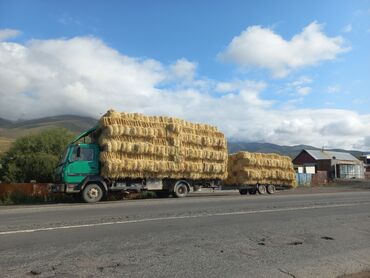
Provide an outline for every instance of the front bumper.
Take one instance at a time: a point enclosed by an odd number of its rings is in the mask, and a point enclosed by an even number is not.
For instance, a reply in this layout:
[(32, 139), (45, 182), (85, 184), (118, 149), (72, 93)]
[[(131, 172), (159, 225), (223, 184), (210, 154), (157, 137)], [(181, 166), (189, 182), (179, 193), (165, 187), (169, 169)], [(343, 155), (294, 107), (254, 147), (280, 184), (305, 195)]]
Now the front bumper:
[(49, 190), (53, 193), (78, 193), (80, 192), (80, 188), (79, 184), (51, 184)]
[(51, 184), (49, 187), (49, 191), (52, 193), (62, 193), (66, 192), (66, 185), (64, 184)]

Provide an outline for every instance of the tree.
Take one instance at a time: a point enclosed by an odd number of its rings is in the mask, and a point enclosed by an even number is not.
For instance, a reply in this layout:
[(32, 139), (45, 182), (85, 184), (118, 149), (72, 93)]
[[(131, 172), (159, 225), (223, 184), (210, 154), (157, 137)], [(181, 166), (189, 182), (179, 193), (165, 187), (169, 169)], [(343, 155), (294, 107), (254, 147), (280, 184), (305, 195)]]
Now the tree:
[(1, 160), (2, 168), (0, 174), (1, 180), (8, 182), (28, 182), (31, 180), (35, 180), (38, 182), (51, 182), (53, 177), (53, 172), (63, 151), (74, 136), (71, 132), (65, 129), (57, 128), (52, 128), (33, 135), (27, 135), (16, 140), (8, 151), (3, 156)]

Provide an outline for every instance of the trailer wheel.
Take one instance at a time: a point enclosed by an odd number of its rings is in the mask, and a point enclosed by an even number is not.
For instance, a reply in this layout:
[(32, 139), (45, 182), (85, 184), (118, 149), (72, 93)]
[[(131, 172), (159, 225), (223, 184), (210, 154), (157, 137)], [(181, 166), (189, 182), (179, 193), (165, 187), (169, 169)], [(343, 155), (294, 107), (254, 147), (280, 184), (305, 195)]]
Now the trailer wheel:
[(267, 193), (270, 194), (274, 194), (276, 190), (274, 185), (271, 184), (267, 186)]
[(247, 195), (248, 191), (247, 189), (239, 189), (239, 193), (242, 195)]
[(88, 184), (84, 189), (82, 193), (82, 197), (84, 201), (88, 203), (92, 203), (99, 202), (103, 197), (104, 193), (102, 188), (97, 184), (96, 184), (90, 183), (92, 184)]
[(173, 197), (180, 198), (186, 197), (188, 193), (189, 190), (188, 189), (187, 185), (184, 183), (180, 183), (176, 185), (173, 190)]
[(248, 193), (252, 195), (255, 195), (257, 193), (257, 189), (253, 187), (253, 188), (248, 189)]
[(266, 192), (266, 186), (264, 185), (258, 185), (257, 189), (259, 194), (264, 195), (262, 194), (266, 194), (267, 190)]

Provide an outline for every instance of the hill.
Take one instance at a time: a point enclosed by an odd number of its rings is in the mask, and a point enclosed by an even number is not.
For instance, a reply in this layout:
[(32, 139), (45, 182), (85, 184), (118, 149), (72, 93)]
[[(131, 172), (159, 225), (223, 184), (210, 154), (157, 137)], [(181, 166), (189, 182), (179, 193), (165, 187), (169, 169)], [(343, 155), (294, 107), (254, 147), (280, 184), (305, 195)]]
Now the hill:
[(0, 118), (0, 153), (6, 151), (14, 140), (24, 135), (36, 133), (44, 129), (51, 128), (60, 127), (65, 128), (71, 131), (76, 134), (78, 134), (92, 127), (97, 123), (97, 119), (92, 118), (73, 115), (61, 115), (59, 116), (48, 117), (30, 120), (15, 121), (11, 121), (4, 119)]

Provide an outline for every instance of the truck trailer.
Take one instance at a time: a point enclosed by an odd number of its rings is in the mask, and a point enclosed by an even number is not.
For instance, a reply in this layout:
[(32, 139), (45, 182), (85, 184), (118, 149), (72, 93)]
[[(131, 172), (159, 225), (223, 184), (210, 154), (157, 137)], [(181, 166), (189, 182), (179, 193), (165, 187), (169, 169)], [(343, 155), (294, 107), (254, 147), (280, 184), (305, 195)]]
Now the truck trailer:
[[(204, 187), (215, 188), (238, 189), (241, 194), (274, 193), (276, 185), (283, 186), (291, 186), (291, 180), (278, 178), (283, 172), (278, 170), (278, 164), (279, 157), (270, 157), (248, 166), (247, 163), (255, 161), (245, 154), (228, 155), (225, 135), (215, 127), (202, 124), (197, 124), (174, 118), (157, 116), (147, 116), (136, 113), (120, 113), (110, 109), (99, 121), (96, 126), (78, 136), (68, 145), (55, 170), (55, 182), (51, 187), (52, 192), (61, 192), (82, 197), (83, 201), (90, 203), (98, 202), (110, 194), (117, 192), (132, 192), (155, 191), (157, 195), (165, 197), (171, 195), (178, 198), (186, 197), (189, 192), (194, 192)], [(264, 173), (264, 179), (256, 179), (256, 171), (251, 172), (251, 167), (259, 169), (260, 173)]]

